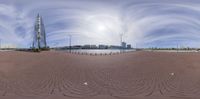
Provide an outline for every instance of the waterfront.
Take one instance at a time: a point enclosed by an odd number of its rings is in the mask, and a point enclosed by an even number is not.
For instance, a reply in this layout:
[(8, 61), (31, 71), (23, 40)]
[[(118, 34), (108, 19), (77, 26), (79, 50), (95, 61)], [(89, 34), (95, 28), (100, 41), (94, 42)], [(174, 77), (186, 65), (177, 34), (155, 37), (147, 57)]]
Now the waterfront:
[[(81, 53), (85, 54), (83, 53), (88, 54), (112, 54), (124, 52), (132, 52), (137, 50), (133, 49), (123, 49), (125, 50), (119, 49), (74, 49), (72, 50), (71, 51), (72, 53), (80, 53), (81, 55)], [(58, 51), (71, 52), (69, 51), (71, 50), (60, 50)]]

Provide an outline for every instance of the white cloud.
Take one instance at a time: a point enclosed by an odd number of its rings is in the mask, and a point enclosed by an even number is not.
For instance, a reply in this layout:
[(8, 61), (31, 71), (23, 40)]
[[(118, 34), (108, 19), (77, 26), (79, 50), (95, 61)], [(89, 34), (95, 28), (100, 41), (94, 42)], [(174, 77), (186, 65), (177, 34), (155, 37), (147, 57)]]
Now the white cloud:
[[(191, 44), (194, 43), (199, 42), (198, 38), (200, 39), (199, 35), (200, 27), (199, 28), (200, 22), (200, 9), (198, 1), (189, 2), (185, 0), (181, 2), (164, 0), (162, 2), (157, 0), (144, 0), (138, 1), (128, 0), (124, 1), (120, 0), (107, 0), (103, 1), (97, 0), (53, 0), (43, 0), (36, 2), (37, 1), (17, 0), (2, 0), (5, 2), (0, 5), (0, 37), (4, 43), (12, 43), (21, 47), (28, 47), (31, 45), (33, 32), (33, 28), (35, 17), (39, 12), (43, 17), (46, 28), (48, 42), (51, 46), (55, 41), (59, 41), (60, 44), (65, 45), (66, 39), (68, 34), (74, 34), (74, 42), (78, 42), (81, 44), (89, 43), (94, 44), (102, 43), (111, 44), (119, 44), (120, 38), (119, 34), (124, 32), (124, 40), (132, 44), (139, 43), (143, 43), (144, 46), (146, 42), (147, 43), (156, 42), (158, 41), (159, 43), (169, 41), (168, 43), (170, 46), (170, 41), (174, 41), (179, 38), (183, 38)], [(195, 38), (196, 40), (191, 40), (191, 38)]]

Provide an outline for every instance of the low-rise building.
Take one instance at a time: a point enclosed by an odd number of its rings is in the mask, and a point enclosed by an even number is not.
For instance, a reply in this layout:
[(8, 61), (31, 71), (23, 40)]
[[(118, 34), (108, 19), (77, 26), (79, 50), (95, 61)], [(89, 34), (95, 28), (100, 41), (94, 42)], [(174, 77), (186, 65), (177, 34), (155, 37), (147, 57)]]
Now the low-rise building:
[(96, 49), (99, 48), (95, 45), (91, 45), (90, 48), (92, 49)]
[(121, 42), (121, 48), (126, 49), (126, 42)]
[(127, 48), (127, 49), (131, 49), (132, 48), (130, 43), (129, 45), (128, 43)]
[(106, 45), (99, 45), (99, 49), (108, 49), (108, 46)]

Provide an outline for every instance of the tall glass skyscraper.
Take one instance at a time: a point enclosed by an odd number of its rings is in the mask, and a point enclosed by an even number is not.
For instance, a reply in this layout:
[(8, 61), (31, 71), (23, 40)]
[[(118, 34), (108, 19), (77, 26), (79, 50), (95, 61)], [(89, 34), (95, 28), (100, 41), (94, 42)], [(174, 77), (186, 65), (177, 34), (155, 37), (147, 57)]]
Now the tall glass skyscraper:
[(41, 16), (38, 14), (36, 20), (35, 24), (34, 37), (33, 44), (33, 48), (39, 49), (43, 49), (47, 48), (46, 37), (45, 29), (43, 21)]

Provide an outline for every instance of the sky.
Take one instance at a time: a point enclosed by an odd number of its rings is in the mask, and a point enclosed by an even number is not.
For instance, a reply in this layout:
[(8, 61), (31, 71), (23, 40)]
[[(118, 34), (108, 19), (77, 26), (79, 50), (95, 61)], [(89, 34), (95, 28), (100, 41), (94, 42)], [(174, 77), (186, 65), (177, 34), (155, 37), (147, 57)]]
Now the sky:
[(69, 35), (72, 35), (72, 44), (75, 45), (94, 44), (120, 45), (120, 35), (123, 35), (123, 41), (124, 41), (130, 44), (134, 47), (176, 47), (177, 45), (180, 47), (200, 47), (200, 1), (196, 0), (0, 0), (0, 37), (1, 47), (8, 47), (29, 48), (33, 42), (34, 28), (36, 17), (38, 13), (42, 16), (45, 26), (47, 38), (47, 43), (49, 47), (68, 46), (69, 44)]

